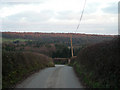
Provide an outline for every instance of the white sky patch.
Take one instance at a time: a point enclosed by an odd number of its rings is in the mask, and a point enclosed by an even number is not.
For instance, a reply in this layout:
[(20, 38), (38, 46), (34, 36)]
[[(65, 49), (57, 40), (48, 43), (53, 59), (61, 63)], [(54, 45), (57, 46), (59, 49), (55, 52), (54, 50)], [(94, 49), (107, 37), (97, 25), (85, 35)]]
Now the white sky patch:
[[(22, 0), (14, 0), (12, 1), (8, 0), (6, 1), (1, 1), (2, 5), (0, 8), (0, 18), (2, 21), (2, 31), (30, 31), (35, 32), (33, 31), (44, 32), (42, 31), (49, 32), (54, 32), (52, 31), (59, 32), (74, 32), (78, 24), (82, 9), (83, 9), (83, 5), (85, 0), (40, 0), (36, 1), (30, 0), (30, 2), (27, 1), (24, 3), (25, 0), (21, 1)], [(77, 32), (93, 33), (108, 34), (117, 34), (117, 24), (118, 20), (117, 13), (112, 13), (110, 10), (114, 10), (117, 12), (117, 8), (118, 0), (108, 0), (110, 1), (102, 0), (98, 0), (100, 1), (94, 0), (87, 0), (87, 1), (84, 14), (82, 20), (80, 27)]]

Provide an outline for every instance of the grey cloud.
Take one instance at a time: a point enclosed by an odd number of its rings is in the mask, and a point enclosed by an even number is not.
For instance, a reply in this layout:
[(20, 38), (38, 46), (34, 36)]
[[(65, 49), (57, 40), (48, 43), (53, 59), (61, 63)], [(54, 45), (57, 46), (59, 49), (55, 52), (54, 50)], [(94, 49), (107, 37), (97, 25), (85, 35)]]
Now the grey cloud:
[(1, 0), (2, 3), (15, 2), (19, 2), (17, 3), (22, 2), (26, 2), (30, 3), (39, 2), (43, 2), (48, 0)]
[(48, 20), (54, 16), (54, 13), (52, 11), (46, 10), (44, 11), (42, 11), (39, 13), (31, 11), (24, 12), (13, 15), (9, 16), (4, 19), (4, 21), (12, 21), (10, 22), (18, 21), (19, 22), (22, 18), (26, 18), (27, 21), (34, 22), (39, 22), (37, 21), (41, 22), (46, 21)]
[(92, 2), (94, 3), (86, 3), (86, 5), (84, 13), (89, 14), (96, 12), (99, 7), (101, 4), (97, 2)]
[(97, 34), (102, 34), (105, 35), (103, 34), (111, 35), (109, 34), (113, 35), (117, 35), (118, 33), (117, 25), (115, 24), (108, 24), (110, 25), (103, 24), (105, 25), (101, 24), (82, 24), (78, 30), (77, 29), (77, 33), (82, 33), (80, 32), (85, 33), (94, 34), (92, 33)]
[[(58, 20), (63, 20), (79, 19), (80, 13), (81, 15), (81, 11), (79, 12), (69, 11), (55, 12), (51, 10), (44, 10), (40, 12), (29, 11), (20, 13), (6, 17), (3, 21), (3, 25), (2, 26), (3, 30), (20, 31), (29, 31), (46, 32), (72, 32), (75, 28), (76, 30), (76, 25), (72, 25), (68, 23), (67, 25), (62, 24), (64, 23), (54, 24), (57, 22), (53, 23), (47, 22), (49, 19), (54, 18)], [(110, 34), (116, 33), (117, 27), (116, 25), (109, 24), (105, 24), (105, 26), (92, 24), (93, 25), (85, 23), (88, 25), (81, 25), (78, 31), (77, 32), (93, 33)], [(98, 8), (101, 4), (97, 3), (88, 3), (90, 4), (86, 4), (85, 10), (84, 14), (88, 14), (96, 12)], [(113, 5), (114, 6), (110, 5), (110, 6), (101, 10), (106, 13), (116, 13), (117, 7)], [(13, 3), (9, 3), (11, 2), (3, 4), (3, 6), (7, 6), (10, 7), (14, 5), (23, 4), (32, 4), (30, 3), (23, 2), (19, 3), (20, 2)], [(21, 18), (26, 18), (27, 23), (22, 22), (24, 23), (18, 22), (23, 19)], [(39, 3), (31, 3), (36, 5)], [(43, 0), (45, 1), (47, 0)], [(41, 3), (43, 3), (42, 1)]]
[(57, 13), (59, 14), (67, 15), (74, 12), (69, 10), (67, 11), (63, 11)]
[(56, 19), (65, 20), (69, 20), (74, 19), (76, 15), (78, 15), (80, 14), (72, 11), (63, 11), (61, 12), (57, 12), (57, 15), (55, 17)]
[[(41, 11), (40, 13), (28, 11), (29, 12), (24, 12), (17, 14), (9, 16), (4, 19), (3, 20), (2, 25), (2, 29), (5, 30), (19, 31), (19, 30), (23, 31), (24, 30), (29, 30), (27, 31), (31, 30), (35, 30), (33, 29), (37, 30), (38, 29), (43, 30), (41, 29), (45, 30), (46, 27), (47, 29), (46, 25), (47, 21), (55, 15), (53, 15), (54, 13), (52, 11), (48, 10), (43, 10), (45, 11)], [(22, 20), (22, 18), (26, 18), (26, 21), (28, 22), (23, 22), (19, 21)]]
[(118, 12), (118, 5), (116, 4), (111, 4), (107, 7), (102, 9), (103, 12), (113, 14), (117, 14)]
[(29, 2), (0, 2), (0, 8), (9, 7), (11, 7), (19, 5), (39, 5), (43, 3), (44, 2), (31, 2), (33, 3)]
[[(19, 26), (19, 24), (17, 23), (5, 23), (6, 25), (10, 25), (8, 26), (3, 27), (4, 31), (19, 31), (34, 32), (66, 32), (64, 33), (69, 32), (70, 34), (70, 32), (74, 33), (74, 29), (76, 28), (76, 25), (69, 25), (59, 24), (61, 25), (48, 24), (32, 25), (27, 25)], [(94, 24), (82, 24), (80, 28), (78, 29), (77, 33), (82, 33), (80, 32), (84, 33), (82, 32), (86, 33), (103, 34), (116, 34), (118, 33), (117, 28), (117, 26), (112, 24), (108, 25), (104, 25), (100, 24), (102, 25)], [(12, 28), (11, 26), (12, 24)]]
[[(74, 19), (78, 19), (80, 16), (82, 11), (80, 10), (79, 12), (69, 11), (71, 10), (68, 11), (64, 11), (56, 13), (58, 14), (56, 17), (56, 18), (61, 19), (67, 20)], [(93, 3), (90, 3), (86, 4), (85, 11), (84, 9), (84, 14), (90, 14), (96, 12), (99, 7), (101, 4), (97, 2)], [(77, 18), (74, 17), (77, 16)]]

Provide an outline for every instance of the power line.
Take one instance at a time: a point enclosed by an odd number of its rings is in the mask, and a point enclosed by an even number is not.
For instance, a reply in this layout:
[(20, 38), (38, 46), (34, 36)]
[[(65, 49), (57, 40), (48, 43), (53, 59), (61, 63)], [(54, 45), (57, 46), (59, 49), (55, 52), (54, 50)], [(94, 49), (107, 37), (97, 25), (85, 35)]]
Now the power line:
[[(86, 3), (86, 0), (85, 0), (83, 8), (79, 21), (78, 25), (75, 32), (75, 34), (78, 29), (80, 25), (80, 23), (82, 19), (85, 7)], [(72, 34), (70, 38), (71, 44), (71, 52), (72, 58), (74, 56), (73, 52), (72, 39)]]
[(79, 22), (75, 31), (75, 33), (76, 33), (80, 25), (83, 15), (86, 3), (87, 0), (85, 0), (82, 12), (80, 17)]

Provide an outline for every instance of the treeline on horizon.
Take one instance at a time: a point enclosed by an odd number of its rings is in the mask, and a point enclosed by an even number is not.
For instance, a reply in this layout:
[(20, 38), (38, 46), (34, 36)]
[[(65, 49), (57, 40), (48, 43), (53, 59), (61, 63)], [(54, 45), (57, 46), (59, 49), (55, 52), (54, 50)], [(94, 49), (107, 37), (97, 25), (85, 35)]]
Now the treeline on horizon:
[(18, 32), (2, 32), (2, 36), (3, 38), (7, 38), (11, 39), (18, 38), (31, 40), (38, 41), (42, 43), (63, 43), (69, 45), (70, 45), (70, 38), (72, 34), (73, 41), (73, 45), (79, 45), (92, 44), (100, 42), (104, 40), (107, 40), (105, 41), (113, 39), (114, 35), (101, 35), (87, 34), (83, 34), (67, 33), (38, 33), (26, 32), (22, 33)]
[[(54, 58), (58, 57), (62, 58), (66, 58), (71, 57), (70, 42), (70, 37), (72, 34), (74, 53), (75, 57), (79, 51), (83, 49), (82, 48), (86, 47), (90, 45), (104, 41), (112, 40), (114, 37), (115, 36), (105, 35), (95, 35), (81, 34), (65, 33), (34, 33), (28, 32), (24, 33), (14, 32), (4, 32), (2, 33), (3, 43), (3, 50), (5, 50), (10, 51), (8, 50), (15, 51), (29, 51), (41, 53)], [(7, 39), (6, 43), (5, 40), (3, 39)], [(66, 55), (64, 54), (62, 53), (66, 53)], [(13, 38), (13, 42), (12, 40)]]

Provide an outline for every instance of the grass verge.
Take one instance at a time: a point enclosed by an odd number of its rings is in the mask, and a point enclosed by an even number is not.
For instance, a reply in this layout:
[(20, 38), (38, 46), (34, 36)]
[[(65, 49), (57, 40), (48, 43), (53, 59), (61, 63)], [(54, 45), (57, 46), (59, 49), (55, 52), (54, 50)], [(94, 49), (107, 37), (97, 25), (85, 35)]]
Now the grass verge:
[(112, 41), (100, 43), (95, 45), (90, 46), (82, 50), (77, 56), (78, 57), (74, 59), (71, 64), (74, 68), (74, 69), (82, 82), (83, 82), (84, 85), (90, 88), (115, 88), (117, 90), (119, 87), (120, 89), (120, 64), (119, 66), (120, 62), (119, 58), (120, 52), (120, 46), (119, 48), (120, 42), (120, 38), (119, 38), (112, 40)]
[(26, 52), (7, 52), (3, 51), (2, 56), (2, 70), (3, 68), (2, 73), (2, 88), (10, 88), (14, 86), (14, 85), (25, 77), (29, 75), (30, 74), (32, 73), (30, 72), (36, 72), (34, 71), (40, 70), (46, 67), (53, 67), (54, 65), (52, 58), (46, 56), (38, 53)]

